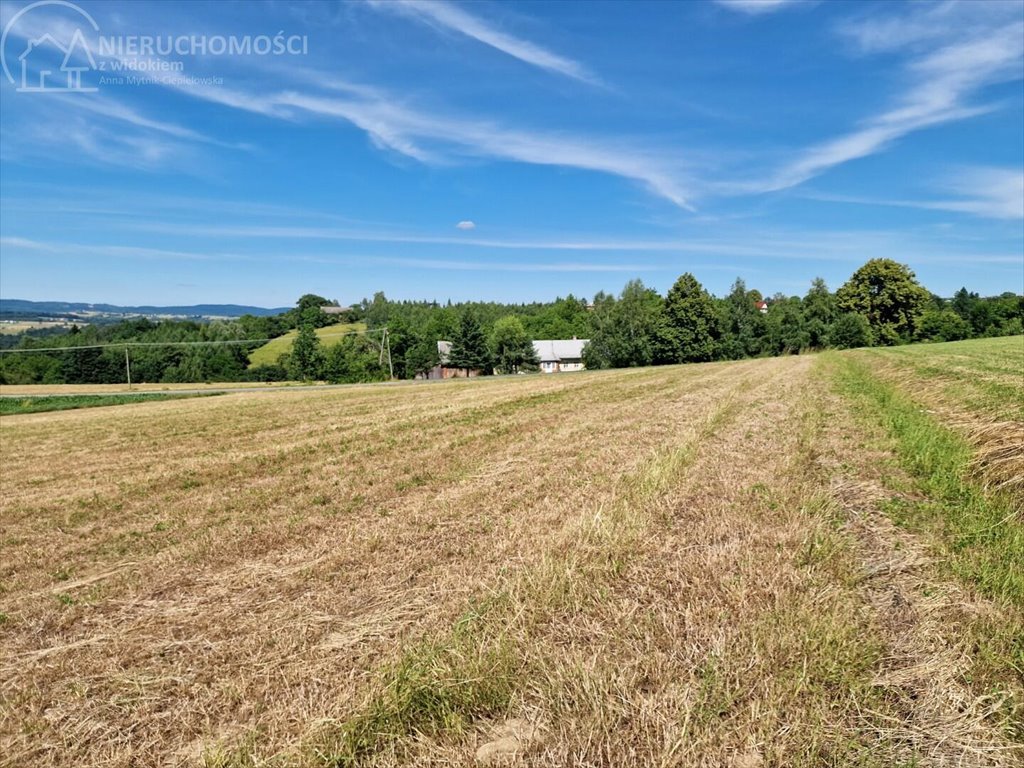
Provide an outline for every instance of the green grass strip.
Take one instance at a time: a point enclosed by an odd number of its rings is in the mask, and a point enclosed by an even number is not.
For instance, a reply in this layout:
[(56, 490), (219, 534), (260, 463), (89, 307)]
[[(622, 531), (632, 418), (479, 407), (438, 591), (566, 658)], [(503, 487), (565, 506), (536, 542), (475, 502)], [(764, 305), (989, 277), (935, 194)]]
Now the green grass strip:
[(892, 442), (891, 447), (903, 468), (911, 474), (922, 497), (897, 497), (888, 503), (886, 510), (898, 523), (910, 529), (934, 533), (942, 543), (949, 564), (958, 577), (974, 584), (985, 595), (1021, 606), (1024, 602), (1024, 525), (1012, 499), (1008, 495), (987, 493), (969, 478), (969, 467), (974, 451), (961, 436), (939, 423), (906, 393), (877, 377), (858, 355), (830, 355), (837, 389), (850, 400), (861, 416), (882, 425)]
[(0, 397), (0, 415), (13, 415), (106, 406), (189, 398), (214, 396), (223, 393), (212, 392), (208, 393), (189, 393), (175, 394), (171, 393), (143, 394), (79, 395), (55, 396)]

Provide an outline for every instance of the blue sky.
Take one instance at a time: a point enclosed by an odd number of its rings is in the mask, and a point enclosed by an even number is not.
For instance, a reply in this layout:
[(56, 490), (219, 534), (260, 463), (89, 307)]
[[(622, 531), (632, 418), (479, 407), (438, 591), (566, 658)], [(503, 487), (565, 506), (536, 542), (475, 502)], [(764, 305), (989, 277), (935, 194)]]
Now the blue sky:
[[(929, 289), (948, 296), (963, 284), (984, 294), (1024, 290), (1024, 8), (1020, 1), (914, 3), (769, 1), (585, 3), (509, 2), (58, 3), (2, 3), (4, 74), (0, 83), (0, 296), (14, 298), (165, 304), (216, 302), (285, 306), (309, 290), (348, 303), (381, 290), (393, 298), (526, 301), (618, 290), (634, 276), (663, 292), (686, 270), (720, 296), (738, 275), (765, 293), (803, 294), (815, 275), (837, 288), (868, 257), (890, 257), (910, 265)], [(64, 84), (62, 64), (78, 69), (85, 91), (29, 93), (24, 84)], [(249, 41), (248, 53), (218, 50), (230, 38)], [(87, 44), (60, 61), (77, 28)], [(131, 50), (129, 40), (156, 39), (155, 50)], [(278, 34), (284, 51), (257, 53)]]

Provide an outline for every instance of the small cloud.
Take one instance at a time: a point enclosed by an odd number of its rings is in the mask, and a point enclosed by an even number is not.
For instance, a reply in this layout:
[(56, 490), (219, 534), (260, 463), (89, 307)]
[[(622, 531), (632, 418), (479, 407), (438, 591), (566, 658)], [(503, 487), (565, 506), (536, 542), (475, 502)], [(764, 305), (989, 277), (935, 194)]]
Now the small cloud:
[(752, 15), (765, 14), (780, 10), (787, 6), (795, 5), (796, 0), (715, 0), (718, 4), (731, 10)]
[(475, 222), (468, 220), (462, 220), (456, 224), (456, 228), (462, 230), (472, 230), (476, 228)]

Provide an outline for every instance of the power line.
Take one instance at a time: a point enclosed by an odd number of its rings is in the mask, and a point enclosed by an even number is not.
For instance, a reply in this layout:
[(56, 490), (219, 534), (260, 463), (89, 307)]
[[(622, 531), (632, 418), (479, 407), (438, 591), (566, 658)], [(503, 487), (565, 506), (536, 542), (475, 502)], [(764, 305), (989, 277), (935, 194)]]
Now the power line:
[[(0, 354), (7, 353), (52, 352), (64, 352), (87, 349), (125, 349), (125, 368), (128, 387), (131, 390), (131, 376), (129, 348), (134, 347), (189, 346), (204, 346), (254, 344), (262, 344), (280, 337), (255, 339), (178, 342), (119, 342), (97, 345), (83, 345), (47, 348), (24, 348), (0, 350)], [(388, 328), (386, 326), (381, 328), (317, 335), (317, 340), (357, 335), (367, 335), (373, 333), (381, 333), (379, 364), (383, 365), (383, 358), (386, 350), (390, 378), (394, 379), (394, 371), (392, 361)]]
[[(262, 344), (284, 337), (282, 336), (259, 339), (243, 339), (199, 341), (137, 342), (130, 341), (91, 345), (75, 345), (63, 347), (0, 349), (0, 354), (13, 353), (44, 352), (61, 352), (86, 349), (104, 349), (111, 348), (118, 349), (132, 347), (187, 346), (204, 346), (254, 344)], [(372, 333), (382, 333), (387, 334), (387, 327), (357, 331), (353, 331), (342, 333), (317, 335), (318, 339), (334, 338), (355, 335), (364, 335)]]

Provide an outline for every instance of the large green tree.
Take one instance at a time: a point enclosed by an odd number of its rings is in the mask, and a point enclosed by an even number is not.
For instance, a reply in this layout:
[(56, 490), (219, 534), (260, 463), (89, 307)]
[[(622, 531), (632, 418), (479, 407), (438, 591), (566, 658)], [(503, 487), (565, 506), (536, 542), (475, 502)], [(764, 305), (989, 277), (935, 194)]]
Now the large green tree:
[(293, 327), (306, 323), (311, 324), (314, 328), (327, 326), (336, 323), (340, 318), (336, 315), (328, 315), (322, 311), (320, 307), (338, 304), (316, 294), (305, 294), (299, 299), (295, 308), (290, 311)]
[(592, 320), (593, 332), (583, 354), (586, 368), (614, 368), (649, 365), (665, 361), (666, 324), (663, 301), (655, 291), (646, 287), (640, 280), (631, 280), (624, 288), (617, 301), (603, 295), (595, 298), (594, 316)]
[(710, 295), (690, 272), (680, 276), (669, 291), (665, 301), (665, 312), (667, 323), (667, 336), (668, 356), (672, 362), (686, 362), (709, 361), (716, 357), (718, 340), (720, 336), (719, 318), (714, 301)]
[(948, 308), (942, 310), (930, 309), (926, 310), (921, 317), (917, 329), (917, 339), (927, 341), (954, 341), (969, 338), (972, 330), (970, 323), (952, 309)]
[(432, 368), (439, 364), (440, 360), (436, 340), (427, 337), (423, 337), (416, 340), (406, 351), (404, 357), (404, 370), (408, 379), (417, 376), (426, 376)]
[(467, 374), (472, 370), (478, 370), (485, 373), (489, 373), (491, 368), (491, 360), (485, 332), (477, 314), (471, 307), (467, 307), (462, 313), (452, 339), (452, 345), (448, 363), (449, 366), (466, 370)]
[(756, 304), (763, 299), (758, 291), (748, 291), (745, 282), (738, 277), (733, 284), (729, 293), (722, 303), (722, 318), (724, 327), (720, 345), (721, 356), (734, 359), (757, 355), (761, 352), (766, 331), (765, 320)]
[(866, 317), (876, 343), (888, 345), (910, 340), (914, 334), (920, 317), (929, 299), (929, 294), (917, 281), (913, 272), (906, 266), (889, 259), (872, 259), (858, 269), (836, 293), (837, 307), (844, 312), (854, 312)]
[(840, 315), (831, 326), (827, 340), (829, 346), (843, 349), (864, 347), (872, 345), (872, 331), (867, 319), (859, 313), (851, 312)]
[(522, 316), (523, 324), (529, 336), (534, 339), (567, 339), (575, 336), (579, 338), (588, 338), (591, 332), (591, 315), (585, 302), (570, 294), (566, 297), (556, 299), (554, 303), (544, 307), (535, 314)]
[(63, 354), (61, 362), (61, 373), (63, 380), (69, 383), (101, 383), (107, 381), (107, 373), (103, 354), (104, 350), (94, 347), (81, 349), (73, 347)]
[(831, 326), (835, 320), (837, 313), (835, 298), (829, 290), (824, 280), (817, 276), (812, 281), (810, 289), (803, 299), (802, 304), (802, 311), (805, 331), (807, 335), (808, 346), (812, 348), (820, 348), (826, 346)]
[(307, 322), (301, 325), (288, 359), (288, 370), (290, 378), (297, 380), (314, 380), (319, 379), (323, 370), (324, 358), (320, 342), (311, 323)]
[(788, 297), (778, 294), (772, 298), (769, 312), (763, 319), (765, 331), (764, 336), (760, 339), (761, 351), (775, 355), (799, 353), (803, 349), (809, 346), (809, 336), (803, 312), (802, 301), (797, 297)]
[(970, 292), (965, 287), (961, 287), (954, 295), (951, 304), (951, 308), (963, 319), (969, 321), (974, 307), (979, 302), (980, 298), (978, 294)]
[(363, 335), (350, 335), (343, 338), (327, 352), (323, 369), (325, 378), (332, 383), (356, 383), (388, 380), (387, 362), (382, 362), (379, 348), (376, 342)]
[[(385, 350), (390, 349), (391, 360), (395, 379), (401, 379), (413, 378), (415, 371), (407, 371), (406, 366), (406, 361), (409, 350), (417, 343), (417, 336), (407, 321), (401, 317), (395, 317), (388, 322), (387, 327), (388, 331), (386, 340), (382, 339), (386, 345)], [(381, 335), (374, 333), (374, 339), (381, 339)]]
[(390, 310), (391, 304), (387, 299), (383, 291), (379, 291), (374, 294), (372, 301), (369, 302), (363, 301), (364, 319), (369, 328), (375, 328), (382, 327), (389, 324), (390, 320)]
[(497, 372), (507, 374), (536, 370), (539, 363), (534, 347), (519, 317), (511, 315), (500, 318), (495, 322), (490, 339), (490, 349)]

